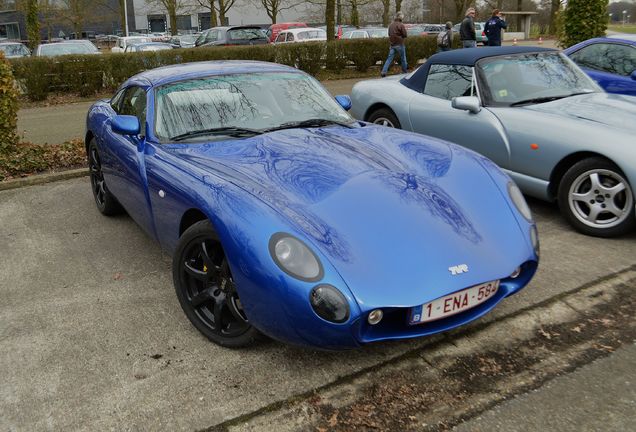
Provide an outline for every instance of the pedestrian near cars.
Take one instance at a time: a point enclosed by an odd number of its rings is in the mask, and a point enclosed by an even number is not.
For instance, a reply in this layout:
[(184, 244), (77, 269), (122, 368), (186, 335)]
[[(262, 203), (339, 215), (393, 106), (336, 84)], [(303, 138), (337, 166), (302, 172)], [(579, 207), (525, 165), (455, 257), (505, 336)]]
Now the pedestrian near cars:
[(448, 51), (452, 49), (453, 32), (452, 29), (452, 22), (448, 21), (445, 25), (445, 31), (439, 33), (437, 37), (437, 52)]
[(502, 36), (502, 30), (507, 28), (507, 24), (503, 17), (502, 12), (498, 9), (494, 9), (493, 12), (492, 17), (486, 22), (484, 31), (488, 39), (488, 46), (501, 46)]
[(407, 32), (403, 23), (404, 15), (402, 12), (398, 12), (395, 17), (394, 21), (390, 25), (388, 30), (390, 45), (388, 57), (381, 71), (381, 76), (385, 77), (391, 65), (396, 54), (399, 55), (401, 65), (403, 73), (407, 73), (407, 66), (406, 51), (404, 43), (407, 36)]
[(476, 14), (475, 9), (471, 7), (467, 9), (465, 19), (461, 22), (460, 29), (460, 39), (461, 39), (463, 48), (472, 48), (476, 47), (476, 36), (474, 20)]

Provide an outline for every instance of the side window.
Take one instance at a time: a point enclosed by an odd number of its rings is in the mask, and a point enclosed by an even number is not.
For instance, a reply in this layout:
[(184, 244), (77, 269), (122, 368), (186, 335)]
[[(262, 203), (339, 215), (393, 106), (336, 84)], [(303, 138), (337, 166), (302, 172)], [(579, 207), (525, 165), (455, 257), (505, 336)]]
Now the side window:
[(450, 100), (455, 97), (471, 95), (472, 75), (472, 69), (470, 66), (456, 65), (448, 65), (436, 64), (431, 66), (427, 78), (424, 90), (424, 94), (435, 97)]
[(122, 97), (125, 92), (125, 89), (123, 89), (114, 95), (110, 102), (110, 105), (113, 110), (118, 114), (120, 114), (120, 105)]
[(605, 63), (604, 57), (607, 50), (607, 44), (592, 44), (582, 48), (570, 55), (570, 58), (581, 67), (602, 71), (606, 70), (602, 63)]
[(276, 41), (277, 43), (282, 42), (286, 41), (285, 40), (286, 33), (281, 33), (277, 36)]
[(636, 47), (619, 44), (613, 44), (608, 47), (605, 60), (603, 61), (609, 66), (610, 72), (625, 76), (629, 76), (636, 68)]
[(290, 32), (288, 33), (287, 34), (286, 40), (287, 42), (294, 41), (294, 37), (293, 33)]
[(141, 133), (144, 134), (144, 130), (146, 117), (146, 93), (144, 89), (140, 87), (129, 87), (126, 91), (121, 102), (119, 114), (136, 116), (139, 120), (141, 127)]
[(217, 31), (215, 30), (209, 30), (205, 38), (205, 41), (206, 43), (216, 41), (217, 39)]

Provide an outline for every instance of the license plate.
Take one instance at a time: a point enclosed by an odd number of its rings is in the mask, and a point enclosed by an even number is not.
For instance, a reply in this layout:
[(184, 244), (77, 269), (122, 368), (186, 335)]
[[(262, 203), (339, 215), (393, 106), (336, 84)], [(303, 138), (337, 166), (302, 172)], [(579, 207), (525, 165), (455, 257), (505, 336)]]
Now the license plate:
[(499, 280), (496, 280), (475, 286), (434, 300), (428, 303), (412, 308), (410, 313), (409, 324), (418, 324), (433, 321), (457, 314), (474, 307), (484, 302), (493, 296), (497, 292), (499, 285)]

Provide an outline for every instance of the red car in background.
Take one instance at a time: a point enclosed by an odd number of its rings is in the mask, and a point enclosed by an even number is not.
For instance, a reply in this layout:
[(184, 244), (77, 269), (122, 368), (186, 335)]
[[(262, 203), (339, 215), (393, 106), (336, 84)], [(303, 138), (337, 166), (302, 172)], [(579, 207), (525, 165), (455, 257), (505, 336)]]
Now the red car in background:
[(289, 22), (287, 23), (277, 23), (270, 26), (266, 33), (269, 39), (269, 42), (273, 42), (281, 31), (297, 28), (304, 28), (308, 27), (306, 23), (300, 22)]

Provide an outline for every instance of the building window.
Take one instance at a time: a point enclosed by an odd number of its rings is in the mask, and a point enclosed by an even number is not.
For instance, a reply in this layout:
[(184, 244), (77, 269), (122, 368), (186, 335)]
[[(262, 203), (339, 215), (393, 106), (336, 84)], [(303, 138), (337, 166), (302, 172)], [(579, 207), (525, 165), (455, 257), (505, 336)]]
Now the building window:
[(189, 31), (193, 29), (191, 21), (191, 16), (189, 15), (180, 15), (176, 17), (177, 29), (180, 30), (185, 30)]
[(0, 23), (0, 39), (5, 39), (3, 38), (9, 39), (20, 40), (20, 34), (19, 27), (17, 23), (13, 22), (14, 23)]
[(8, 11), (12, 11), (16, 10), (16, 0), (0, 0), (0, 12)]

